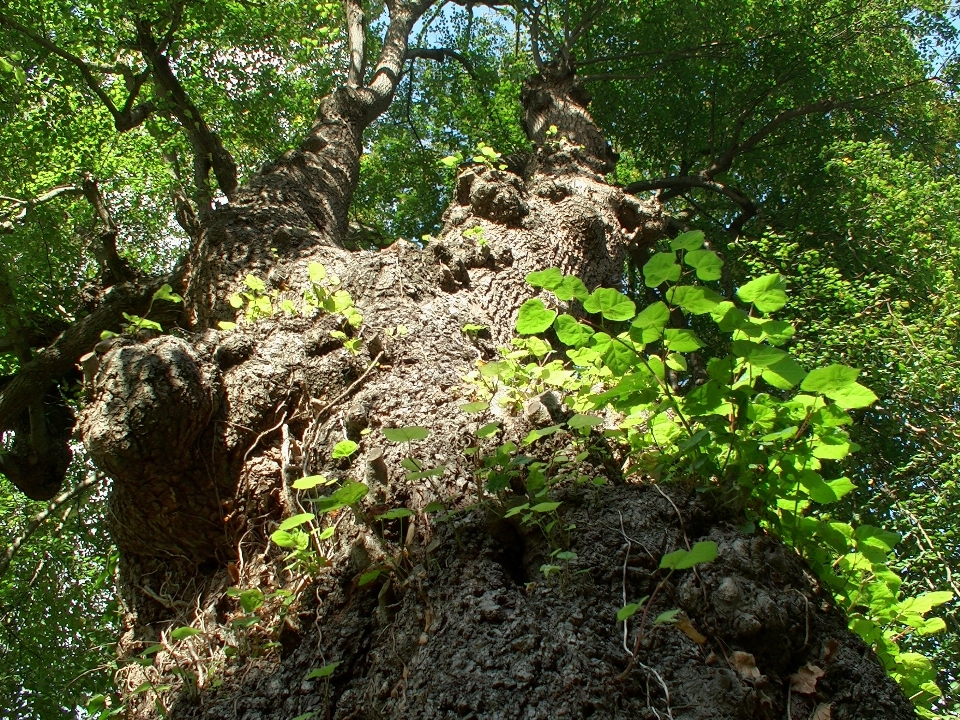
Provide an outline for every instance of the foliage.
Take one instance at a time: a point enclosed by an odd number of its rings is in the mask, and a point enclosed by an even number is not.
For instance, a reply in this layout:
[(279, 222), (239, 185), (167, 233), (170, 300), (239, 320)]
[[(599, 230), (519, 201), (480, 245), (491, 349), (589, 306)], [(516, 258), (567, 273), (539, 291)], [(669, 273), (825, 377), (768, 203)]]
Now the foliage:
[[(571, 410), (614, 413), (615, 427), (603, 434), (620, 439), (631, 473), (696, 484), (719, 503), (742, 509), (748, 529), (757, 523), (793, 545), (805, 556), (848, 613), (851, 628), (875, 648), (890, 673), (899, 680), (922, 714), (932, 716), (940, 691), (935, 682), (937, 669), (927, 657), (901, 649), (902, 638), (930, 636), (946, 629), (942, 618), (924, 616), (953, 597), (951, 592), (927, 592), (904, 597), (891, 553), (901, 537), (874, 526), (837, 521), (831, 507), (856, 488), (847, 477), (823, 477), (829, 467), (859, 449), (845, 427), (853, 423), (849, 411), (870, 407), (878, 398), (858, 381), (858, 370), (836, 363), (807, 372), (784, 347), (795, 334), (794, 326), (771, 316), (786, 305), (785, 281), (779, 274), (766, 275), (741, 285), (735, 296), (753, 307), (750, 313), (706, 285), (673, 284), (693, 274), (703, 277), (702, 267), (720, 267), (715, 252), (701, 249), (704, 234), (691, 231), (672, 240), (670, 252), (656, 253), (642, 269), (647, 283), (663, 298), (638, 313), (631, 299), (616, 290), (600, 288), (588, 294), (580, 282), (552, 269), (529, 274), (528, 281), (600, 318), (580, 319), (548, 309), (540, 298), (526, 302), (518, 314), (517, 333), (532, 334), (552, 329), (566, 350), (570, 366), (546, 352), (538, 362), (520, 364), (523, 355), (501, 361), (486, 375), (516, 386), (517, 375), (524, 376), (526, 397), (534, 397), (551, 385), (563, 391)], [(534, 489), (539, 505), (518, 505), (507, 513), (555, 511), (558, 504), (546, 502), (547, 490), (555, 483), (529, 465), (525, 472), (528, 493)], [(699, 352), (705, 345), (694, 328), (704, 326), (728, 338), (725, 350), (705, 359)], [(534, 441), (568, 428), (590, 428), (572, 420), (530, 433)], [(501, 446), (498, 466), (509, 467), (513, 448)], [(668, 327), (677, 312), (686, 319), (681, 328)], [(516, 405), (516, 397), (501, 393), (500, 403)]]
[[(14, 557), (11, 567), (0, 578), (0, 692), (5, 699), (6, 718), (28, 720), (39, 717), (60, 717), (83, 704), (87, 696), (110, 686), (114, 667), (112, 647), (119, 627), (114, 582), (117, 559), (105, 532), (101, 489), (89, 498), (79, 498), (59, 509), (50, 520), (37, 530)], [(0, 484), (0, 530), (5, 538), (19, 537), (24, 531), (25, 520), (44, 508), (44, 504), (30, 501), (4, 480)], [(70, 481), (76, 483), (87, 470), (79, 463)]]

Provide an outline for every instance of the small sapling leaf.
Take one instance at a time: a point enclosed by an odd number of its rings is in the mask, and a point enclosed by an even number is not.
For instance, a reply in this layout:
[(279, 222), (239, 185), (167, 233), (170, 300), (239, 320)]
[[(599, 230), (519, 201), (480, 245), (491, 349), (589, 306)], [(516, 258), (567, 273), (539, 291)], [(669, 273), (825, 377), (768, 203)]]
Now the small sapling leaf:
[(613, 321), (625, 321), (633, 319), (636, 314), (636, 307), (634, 302), (618, 291), (610, 288), (598, 288), (582, 302), (586, 312), (601, 314), (605, 319)]
[(382, 428), (382, 432), (387, 440), (398, 443), (405, 442), (411, 442), (426, 439), (429, 435), (429, 429), (417, 426), (408, 426), (397, 428)]
[(284, 531), (288, 531), (294, 528), (298, 527), (315, 519), (316, 516), (312, 513), (300, 513), (285, 520), (278, 526), (278, 530)]
[(181, 640), (192, 636), (201, 634), (201, 631), (195, 628), (187, 626), (182, 626), (171, 631), (170, 635), (173, 640)]
[(782, 308), (787, 303), (786, 286), (786, 280), (776, 272), (753, 280), (740, 287), (736, 295), (745, 302), (753, 303), (756, 308), (762, 312), (773, 312)]
[(679, 235), (670, 242), (671, 249), (675, 251), (682, 250), (691, 251), (695, 251), (703, 245), (704, 241), (704, 233), (700, 230), (694, 230), (685, 232)]
[(557, 312), (546, 308), (542, 300), (535, 298), (528, 300), (520, 307), (516, 324), (516, 331), (522, 335), (542, 333), (550, 327), (557, 316)]
[(376, 516), (376, 520), (389, 520), (407, 517), (413, 515), (413, 511), (407, 508), (395, 508)]
[(680, 279), (681, 271), (681, 267), (676, 262), (676, 258), (674, 253), (655, 253), (642, 268), (646, 287), (656, 287), (666, 281), (675, 282)]
[(459, 406), (464, 413), (471, 414), (486, 411), (489, 407), (489, 403), (481, 401), (474, 402), (468, 403)]
[(354, 454), (357, 450), (359, 446), (356, 442), (349, 440), (344, 440), (336, 443), (332, 453), (332, 458), (335, 459), (347, 458)]
[(311, 670), (306, 679), (308, 680), (325, 678), (331, 675), (341, 663), (340, 661), (327, 664), (320, 668)]
[(658, 615), (653, 622), (654, 625), (668, 624), (675, 622), (675, 618), (681, 611), (678, 607), (664, 612)]

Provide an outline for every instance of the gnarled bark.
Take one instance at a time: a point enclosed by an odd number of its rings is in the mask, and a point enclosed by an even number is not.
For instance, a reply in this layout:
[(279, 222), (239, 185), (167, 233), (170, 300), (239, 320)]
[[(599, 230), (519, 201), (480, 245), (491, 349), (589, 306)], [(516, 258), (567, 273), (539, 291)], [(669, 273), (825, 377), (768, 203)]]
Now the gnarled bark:
[[(614, 157), (590, 118), (574, 77), (536, 77), (526, 86), (528, 128), (542, 142), (528, 178), (477, 163), (461, 172), (440, 239), (423, 248), (401, 241), (380, 253), (351, 253), (342, 247), (365, 119), (371, 115), (362, 90), (343, 88), (325, 100), (311, 138), (239, 191), (229, 207), (215, 214), (192, 261), (187, 301), (198, 336), (113, 347), (104, 357), (83, 425), (88, 446), (113, 479), (114, 533), (122, 551), (128, 630), (121, 651), (134, 656), (172, 622), (202, 625), (205, 634), (181, 656), (198, 674), (196, 690), (182, 684), (164, 696), (173, 717), (286, 718), (311, 711), (325, 717), (467, 717), (490, 718), (597, 717), (751, 718), (811, 715), (819, 704), (829, 704), (834, 718), (912, 718), (909, 704), (792, 553), (767, 536), (746, 537), (728, 527), (722, 514), (675, 489), (668, 496), (649, 486), (623, 484), (616, 459), (595, 446), (586, 471), (609, 482), (603, 489), (568, 488), (561, 496), (574, 562), (558, 577), (541, 573), (554, 548), (538, 531), (503, 519), (491, 502), (436, 525), (424, 511), (433, 500), (461, 509), (478, 498), (472, 463), (462, 452), (478, 421), (462, 412), (464, 376), (511, 338), (518, 306), (533, 294), (525, 274), (551, 266), (580, 277), (588, 287), (619, 285), (628, 245), (653, 243), (663, 228), (658, 206), (641, 203), (602, 180)], [(225, 302), (247, 272), (257, 275), (282, 297), (300, 298), (312, 260), (339, 276), (364, 316), (361, 351), (355, 356), (328, 334), (341, 325), (332, 316), (273, 316), (228, 333), (201, 329), (234, 315)], [(344, 510), (324, 551), (330, 564), (308, 578), (290, 575), (267, 538), (282, 518), (304, 510), (290, 483), (313, 472), (370, 486), (356, 517)], [(666, 582), (649, 612), (623, 629), (614, 618), (621, 605), (655, 593), (660, 556), (704, 537), (720, 544), (719, 561)], [(230, 587), (303, 590), (284, 614), (268, 600), (261, 625), (239, 629), (228, 622), (240, 612), (224, 591)], [(548, 418), (552, 404), (544, 397), (545, 417), (490, 409), (514, 441)], [(381, 428), (413, 425), (431, 428), (430, 438), (412, 447), (385, 442)], [(826, 670), (814, 694), (791, 693), (789, 676), (809, 662)], [(410, 454), (445, 471), (439, 478), (406, 481), (400, 461)], [(134, 663), (121, 673), (128, 690), (168, 678)], [(690, 623), (687, 635), (671, 625), (652, 629), (652, 617), (668, 608), (682, 609)], [(150, 692), (129, 697), (131, 717), (152, 717), (157, 711)], [(332, 448), (345, 438), (361, 445), (353, 460), (335, 460)], [(379, 522), (375, 516), (401, 506), (414, 512), (405, 522)], [(310, 669), (341, 662), (329, 681), (306, 679)], [(182, 650), (165, 635), (160, 668)], [(473, 339), (461, 330), (466, 323), (487, 327), (488, 338)], [(215, 692), (209, 674), (215, 665), (227, 681)], [(360, 585), (361, 574), (383, 568), (374, 582)], [(237, 648), (239, 659), (224, 660), (225, 646)]]

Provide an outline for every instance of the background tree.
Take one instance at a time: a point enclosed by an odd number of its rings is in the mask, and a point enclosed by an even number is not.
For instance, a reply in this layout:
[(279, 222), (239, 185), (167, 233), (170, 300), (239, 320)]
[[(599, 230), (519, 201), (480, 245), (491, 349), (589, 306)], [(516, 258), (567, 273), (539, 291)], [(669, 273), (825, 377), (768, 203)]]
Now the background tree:
[[(0, 390), (0, 425), (6, 429), (2, 473), (29, 497), (53, 501), (64, 528), (109, 527), (120, 552), (120, 687), (131, 713), (145, 716), (171, 701), (182, 715), (215, 713), (242, 695), (274, 704), (269, 684), (297, 686), (311, 667), (341, 662), (332, 679), (282, 699), (290, 716), (327, 705), (339, 717), (364, 708), (421, 715), (446, 694), (460, 715), (519, 691), (531, 708), (578, 676), (581, 710), (611, 711), (604, 681), (626, 671), (620, 711), (632, 709), (632, 683), (654, 682), (655, 698), (635, 701), (656, 715), (701, 687), (710, 687), (712, 670), (687, 678), (679, 659), (652, 668), (608, 656), (612, 632), (599, 620), (628, 584), (604, 575), (653, 521), (675, 528), (656, 539), (656, 554), (711, 532), (730, 516), (617, 485), (600, 514), (575, 520), (604, 530), (576, 541), (593, 583), (553, 594), (535, 571), (550, 549), (511, 524), (470, 515), (431, 530), (423, 511), (435, 501), (463, 509), (476, 486), (468, 463), (449, 455), (471, 426), (458, 408), (461, 377), (512, 336), (516, 309), (532, 292), (523, 275), (553, 265), (596, 285), (627, 286), (646, 303), (661, 296), (644, 286), (641, 269), (662, 238), (699, 226), (726, 261), (719, 288), (728, 298), (753, 275), (775, 268), (794, 284), (798, 353), (811, 367), (837, 360), (861, 367), (883, 402), (863, 416), (849, 471), (860, 491), (836, 516), (903, 530), (899, 559), (907, 586), (949, 587), (957, 554), (952, 522), (955, 262), (950, 8), (837, 2), (647, 5), (616, 3), (518, 4), (497, 12), (430, 4), (217, 3), (119, 4), (97, 9), (45, 2), (0, 10), (3, 33), (3, 321), (7, 378)], [(338, 523), (328, 571), (289, 574), (268, 538), (281, 519), (300, 510), (291, 482), (316, 472), (339, 480), (367, 479), (366, 524)], [(38, 552), (65, 563), (58, 583), (84, 596), (94, 619), (108, 607), (99, 594), (111, 571), (101, 534), (71, 557), (62, 535), (34, 534), (3, 591), (8, 637), (30, 625), (34, 612), (56, 606)], [(41, 678), (13, 695), (23, 716), (71, 700), (44, 692), (47, 639), (31, 660), (22, 633), (7, 676)], [(93, 476), (81, 458), (67, 471), (71, 411), (85, 405), (81, 433), (95, 464), (113, 478), (110, 502), (89, 501), (75, 520), (70, 509)], [(536, 655), (537, 633), (516, 636), (518, 616), (548, 634), (567, 616), (576, 618), (598, 663), (571, 664), (562, 649)], [(385, 443), (379, 428), (424, 425), (435, 431), (415, 455), (447, 470), (423, 487), (405, 485), (400, 466), (415, 450)], [(342, 294), (332, 315), (285, 317), (277, 306), (307, 291), (334, 287), (310, 262), (338, 275), (364, 319), (357, 327)], [(715, 717), (738, 717), (767, 702), (780, 711), (789, 699), (754, 687), (742, 667), (733, 689), (703, 707)], [(467, 678), (511, 642), (499, 662), (541, 663), (505, 674), (500, 685), (451, 690), (442, 668), (455, 667)], [(756, 657), (775, 687), (804, 663), (807, 645), (783, 622), (790, 658)], [(947, 636), (904, 638), (934, 657), (949, 688), (956, 625)], [(721, 553), (722, 569), (702, 582), (760, 584), (752, 560)], [(873, 705), (835, 711), (900, 717), (904, 706), (876, 679)], [(753, 648), (730, 620), (705, 614), (699, 620), (740, 648)], [(393, 508), (421, 513), (417, 523), (386, 528), (373, 518)], [(444, 593), (430, 553), (463, 582), (463, 594)], [(204, 663), (185, 633), (169, 629), (190, 623), (204, 629)], [(384, 547), (400, 547), (415, 560), (388, 573)], [(256, 671), (237, 680), (223, 658), (231, 649)], [(814, 639), (828, 641), (840, 631), (830, 618), (816, 616)], [(481, 158), (465, 169), (437, 163), (456, 151)], [(339, 439), (362, 446), (352, 461), (333, 452)], [(22, 518), (41, 509), (8, 491)], [(145, 318), (182, 331), (158, 338)], [(134, 335), (97, 346), (102, 330)], [(10, 512), (11, 538), (31, 530)], [(847, 687), (837, 679), (822, 699), (833, 702)], [(227, 336), (212, 330), (221, 322), (238, 322), (241, 327)], [(789, 621), (810, 616), (803, 594)], [(318, 608), (299, 593), (310, 576)], [(441, 616), (466, 638), (450, 643)], [(531, 418), (506, 423), (519, 439)], [(86, 398), (75, 365), (87, 362)], [(441, 214), (455, 173), (454, 205)], [(459, 329), (482, 327), (475, 342)], [(504, 635), (488, 629), (509, 619)]]

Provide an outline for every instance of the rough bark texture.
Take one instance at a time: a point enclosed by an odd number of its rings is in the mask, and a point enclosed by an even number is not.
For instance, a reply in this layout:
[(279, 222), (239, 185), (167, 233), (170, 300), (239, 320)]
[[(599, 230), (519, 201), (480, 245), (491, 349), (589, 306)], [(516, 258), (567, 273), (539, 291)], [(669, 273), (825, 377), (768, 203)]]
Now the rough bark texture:
[[(771, 717), (809, 717), (819, 703), (830, 703), (833, 718), (909, 718), (911, 708), (791, 551), (765, 536), (745, 537), (730, 528), (718, 512), (675, 487), (671, 500), (651, 486), (625, 484), (597, 435), (587, 471), (610, 482), (600, 490), (565, 490), (563, 524), (575, 523), (567, 541), (578, 557), (567, 572), (546, 580), (539, 570), (555, 547), (537, 531), (500, 519), (495, 502), (437, 525), (423, 511), (435, 499), (460, 509), (477, 499), (471, 461), (462, 453), (479, 421), (459, 410), (468, 394), (462, 377), (510, 339), (518, 306), (533, 294), (524, 275), (552, 265), (582, 278), (589, 288), (618, 285), (629, 243), (651, 243), (662, 230), (659, 211), (606, 184), (600, 175), (615, 158), (587, 115), (586, 100), (570, 77), (534, 79), (525, 93), (532, 136), (555, 124), (558, 137), (546, 140), (526, 177), (476, 164), (461, 172), (440, 240), (423, 249), (402, 241), (379, 253), (349, 253), (341, 245), (361, 144), (347, 89), (328, 98), (312, 139), (237, 192), (233, 204), (216, 213), (193, 260), (187, 302), (198, 334), (114, 346), (103, 356), (94, 398), (82, 420), (87, 447), (113, 479), (113, 528), (120, 549), (128, 631), (120, 646), (126, 658), (161, 640), (154, 667), (131, 664), (120, 674), (128, 690), (169, 680), (175, 663), (198, 678), (162, 695), (173, 717), (220, 718), (364, 717), (485, 718), (610, 717), (738, 718)], [(274, 316), (227, 333), (200, 329), (235, 315), (225, 301), (247, 272), (259, 276), (283, 298), (300, 298), (312, 260), (339, 276), (364, 316), (361, 351), (355, 356), (328, 334), (341, 324), (332, 316)], [(330, 564), (309, 578), (284, 571), (283, 554), (266, 539), (284, 517), (303, 511), (291, 481), (313, 472), (371, 487), (356, 515), (344, 509), (332, 521), (337, 533), (321, 547)], [(619, 606), (655, 591), (660, 556), (704, 537), (720, 543), (718, 562), (671, 577), (645, 620), (632, 618), (625, 639), (614, 617)], [(289, 609), (269, 597), (251, 628), (231, 626), (240, 613), (227, 587), (294, 590)], [(490, 405), (511, 440), (550, 419), (548, 410), (514, 415)], [(827, 670), (813, 695), (788, 692), (789, 676), (809, 661)], [(411, 448), (386, 442), (380, 428), (411, 425), (430, 427), (431, 437)], [(704, 640), (698, 643), (672, 626), (651, 628), (656, 613), (681, 608)], [(406, 481), (399, 462), (408, 454), (447, 470), (441, 478)], [(132, 718), (157, 715), (152, 691), (129, 697)], [(345, 438), (361, 444), (352, 460), (332, 459), (333, 446)], [(204, 634), (174, 642), (166, 632), (171, 625), (195, 624)], [(374, 516), (400, 506), (414, 511), (408, 519), (379, 523)], [(309, 670), (340, 661), (330, 680), (306, 680)], [(736, 651), (753, 654), (758, 672), (737, 671)], [(361, 587), (360, 574), (389, 564), (396, 569)], [(467, 323), (489, 328), (479, 340), (461, 331)]]

